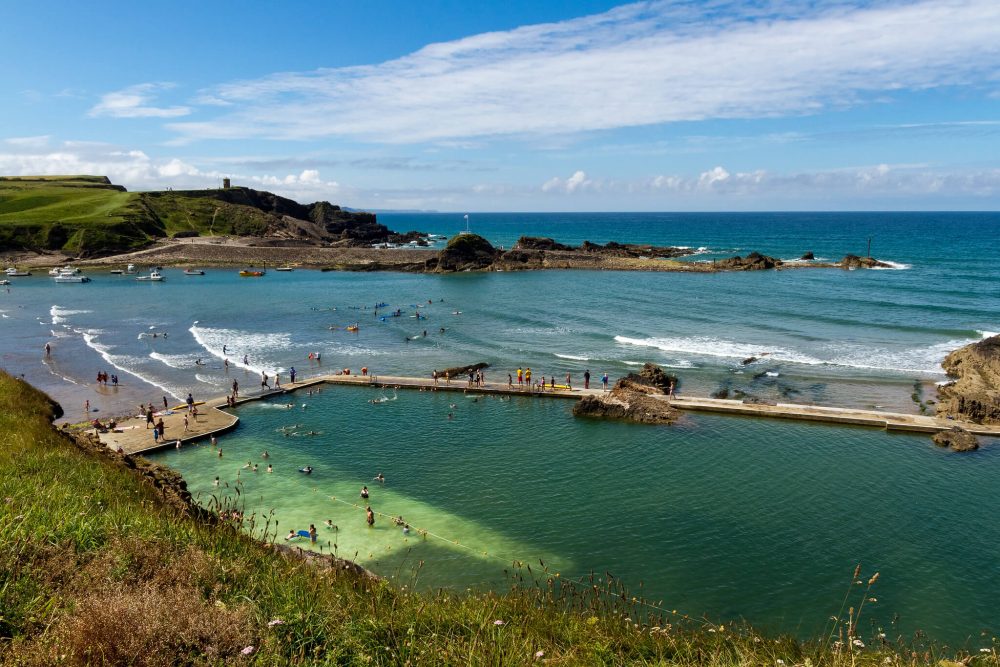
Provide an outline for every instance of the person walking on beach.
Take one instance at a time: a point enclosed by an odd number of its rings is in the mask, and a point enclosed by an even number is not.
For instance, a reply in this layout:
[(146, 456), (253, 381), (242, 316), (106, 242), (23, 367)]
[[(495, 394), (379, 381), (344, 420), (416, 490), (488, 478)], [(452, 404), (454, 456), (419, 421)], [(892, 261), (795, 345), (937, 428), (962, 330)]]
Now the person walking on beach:
[(168, 400), (166, 396), (163, 396), (162, 398), (164, 409), (165, 410), (169, 409), (168, 408)]
[(668, 397), (673, 397), (674, 395), (675, 385), (675, 381), (672, 380), (669, 386)]
[(234, 399), (239, 397), (239, 385), (238, 381), (234, 378), (232, 385), (232, 390)]
[(586, 369), (584, 375), (584, 389), (589, 389), (590, 375), (589, 369)]
[(50, 356), (51, 352), (51, 347), (50, 343), (46, 342), (45, 347), (44, 346), (46, 356)]
[(151, 403), (147, 408), (145, 412), (146, 420), (146, 429), (148, 430), (150, 427), (150, 425), (155, 425), (152, 406)]

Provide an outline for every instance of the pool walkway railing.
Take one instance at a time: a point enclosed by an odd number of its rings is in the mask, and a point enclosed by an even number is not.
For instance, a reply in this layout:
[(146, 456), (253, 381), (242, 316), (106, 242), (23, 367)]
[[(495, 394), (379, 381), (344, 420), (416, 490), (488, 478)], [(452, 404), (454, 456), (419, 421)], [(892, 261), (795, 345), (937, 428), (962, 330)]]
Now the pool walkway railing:
[[(959, 426), (976, 435), (1000, 438), (1000, 425), (985, 425), (930, 416), (853, 408), (842, 408), (792, 403), (756, 402), (677, 395), (672, 397), (656, 397), (681, 410), (744, 416), (800, 420), (836, 424), (866, 426), (895, 431), (934, 433)], [(221, 396), (198, 404), (198, 415), (188, 414), (186, 408), (180, 407), (157, 414), (157, 420), (163, 419), (165, 430), (163, 439), (155, 441), (144, 417), (134, 417), (119, 423), (115, 429), (98, 434), (101, 441), (109, 447), (130, 454), (138, 454), (174, 447), (230, 431), (238, 424), (239, 418), (227, 409), (227, 396)], [(466, 379), (436, 382), (429, 378), (389, 376), (326, 374), (239, 397), (236, 404), (265, 399), (325, 384), (504, 395), (538, 398), (562, 398), (578, 400), (586, 395), (600, 395), (605, 392), (600, 383), (587, 389), (580, 387), (538, 390), (505, 383), (488, 382), (483, 386), (470, 386)], [(185, 413), (188, 417), (188, 427), (184, 428)]]

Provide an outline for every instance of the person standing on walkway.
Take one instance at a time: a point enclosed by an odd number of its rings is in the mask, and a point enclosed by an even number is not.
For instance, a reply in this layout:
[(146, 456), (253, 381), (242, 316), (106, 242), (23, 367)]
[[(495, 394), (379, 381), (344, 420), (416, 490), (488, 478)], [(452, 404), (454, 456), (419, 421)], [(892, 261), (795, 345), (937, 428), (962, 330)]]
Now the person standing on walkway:
[(589, 389), (590, 375), (589, 369), (586, 369), (584, 375), (584, 389)]
[(189, 413), (193, 410), (194, 402), (193, 395), (189, 392), (186, 399), (187, 408)]
[(572, 390), (571, 381), (571, 374), (567, 371), (566, 377), (566, 381), (567, 389)]
[(294, 384), (295, 383), (296, 373), (294, 366), (290, 368), (290, 382)]
[(604, 372), (602, 376), (602, 383), (604, 391), (608, 391), (608, 384), (609, 380), (607, 372)]
[(232, 390), (234, 399), (239, 397), (239, 386), (238, 381), (234, 378), (232, 385)]
[(523, 372), (522, 370), (519, 366), (516, 371), (517, 380), (519, 387), (523, 386)]
[(268, 376), (267, 374), (262, 372), (261, 385), (261, 387), (270, 390), (271, 387), (268, 383)]

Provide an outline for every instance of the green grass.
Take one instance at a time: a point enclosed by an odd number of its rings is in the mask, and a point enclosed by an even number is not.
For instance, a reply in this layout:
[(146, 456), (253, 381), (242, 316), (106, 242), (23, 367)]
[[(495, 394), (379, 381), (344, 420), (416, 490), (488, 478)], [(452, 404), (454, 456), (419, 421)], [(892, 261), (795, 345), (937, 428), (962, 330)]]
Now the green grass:
[[(417, 593), (344, 570), (318, 567), (276, 552), (231, 526), (193, 518), (180, 502), (167, 503), (157, 489), (115, 455), (81, 448), (49, 425), (55, 409), (45, 397), (22, 382), (0, 374), (0, 665), (62, 664), (171, 665), (183, 664), (496, 665), (796, 665), (845, 667), (937, 663), (937, 650), (889, 644), (865, 638), (866, 647), (853, 646), (846, 635), (861, 617), (863, 600), (872, 594), (864, 584), (850, 586), (839, 623), (831, 624), (830, 637), (812, 643), (762, 635), (743, 625), (717, 625), (650, 608), (615, 582), (599, 579), (571, 585), (541, 566), (511, 568), (509, 591)], [(971, 665), (998, 665), (996, 650), (958, 658)], [(259, 517), (255, 533), (275, 530)], [(140, 461), (147, 474), (153, 467)]]
[(177, 193), (171, 191), (138, 193), (124, 192), (100, 176), (52, 176), (48, 177), (0, 177), (0, 250), (60, 251), (73, 255), (87, 256), (116, 253), (141, 248), (154, 240), (182, 232), (203, 235), (262, 235), (273, 216), (251, 206), (229, 203), (218, 199), (216, 191)]

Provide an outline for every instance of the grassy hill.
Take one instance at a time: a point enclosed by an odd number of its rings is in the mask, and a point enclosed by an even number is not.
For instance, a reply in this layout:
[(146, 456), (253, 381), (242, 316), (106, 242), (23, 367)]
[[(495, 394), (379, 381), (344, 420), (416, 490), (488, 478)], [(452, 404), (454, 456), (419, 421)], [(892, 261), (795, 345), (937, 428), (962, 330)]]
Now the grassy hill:
[[(74, 439), (50, 425), (59, 408), (26, 383), (0, 373), (0, 665), (98, 664), (133, 665), (239, 664), (506, 665), (787, 665), (848, 667), (935, 664), (945, 667), (998, 665), (996, 652), (961, 656), (963, 663), (941, 661), (934, 651), (871, 641), (867, 647), (826, 642), (805, 644), (787, 637), (766, 637), (745, 626), (723, 626), (644, 606), (612, 579), (570, 585), (542, 568), (512, 568), (510, 591), (502, 593), (455, 592), (417, 593), (317, 559), (311, 563), (261, 543), (207, 511), (194, 508), (179, 478), (169, 470)], [(845, 603), (867, 594), (862, 586)]]
[(182, 235), (206, 235), (267, 236), (321, 243), (340, 241), (364, 243), (388, 239), (394, 233), (378, 223), (373, 214), (348, 212), (326, 202), (304, 205), (271, 193), (242, 188), (178, 191), (129, 192), (102, 176), (28, 176), (24, 177), (0, 177), (0, 250), (61, 251), (69, 255), (88, 256), (118, 253), (143, 247), (158, 239)]

